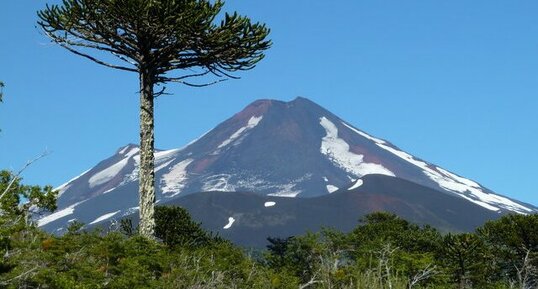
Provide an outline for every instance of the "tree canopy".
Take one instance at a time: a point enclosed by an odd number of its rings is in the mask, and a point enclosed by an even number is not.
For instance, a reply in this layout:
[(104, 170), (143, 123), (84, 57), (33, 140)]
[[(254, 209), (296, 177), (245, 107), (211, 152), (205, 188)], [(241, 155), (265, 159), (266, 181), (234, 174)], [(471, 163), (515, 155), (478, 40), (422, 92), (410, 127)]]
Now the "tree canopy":
[[(153, 78), (154, 84), (172, 81), (198, 86), (186, 80), (192, 77), (200, 76), (210, 73), (218, 77), (232, 77), (231, 72), (252, 69), (264, 56), (263, 51), (269, 48), (272, 43), (266, 38), (270, 30), (263, 24), (253, 23), (247, 18), (236, 13), (230, 14), (226, 13), (221, 21), (216, 25), (216, 19), (224, 5), (224, 1), (176, 0), (64, 0), (62, 5), (52, 5), (37, 13), (40, 19), (38, 23), (52, 40), (72, 52), (108, 67), (135, 72), (148, 71)], [(115, 56), (121, 63), (113, 63), (89, 54), (87, 48), (108, 52)], [(174, 70), (185, 70), (199, 67), (200, 72), (177, 76), (167, 75)]]

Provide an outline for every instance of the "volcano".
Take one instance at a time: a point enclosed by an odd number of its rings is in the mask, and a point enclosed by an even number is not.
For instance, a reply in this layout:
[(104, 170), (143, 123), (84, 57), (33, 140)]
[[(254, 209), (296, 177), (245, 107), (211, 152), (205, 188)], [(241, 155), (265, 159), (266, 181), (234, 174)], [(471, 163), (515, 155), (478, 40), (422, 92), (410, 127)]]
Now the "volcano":
[[(375, 211), (392, 211), (417, 223), (430, 224), (447, 230), (468, 231), (488, 220), (510, 213), (529, 214), (538, 212), (536, 207), (495, 193), (475, 181), (468, 179), (407, 153), (388, 141), (373, 136), (361, 130), (308, 99), (300, 97), (292, 101), (257, 100), (204, 135), (182, 148), (155, 151), (156, 194), (158, 204), (181, 204), (190, 209), (192, 215), (208, 227), (234, 239), (229, 232), (240, 229), (248, 214), (254, 229), (251, 234), (296, 234), (307, 229), (315, 229), (323, 225), (346, 229), (362, 215)], [(107, 223), (125, 216), (136, 215), (138, 208), (138, 179), (139, 147), (129, 144), (117, 150), (114, 155), (59, 187), (58, 211), (38, 219), (38, 225), (50, 231), (62, 232), (70, 222), (75, 220), (91, 225)], [(272, 210), (280, 212), (276, 217), (268, 218), (265, 213)], [(282, 207), (264, 206), (268, 202), (287, 206), (283, 214)], [(278, 226), (262, 221), (279, 219)], [(252, 210), (259, 213), (246, 214)]]

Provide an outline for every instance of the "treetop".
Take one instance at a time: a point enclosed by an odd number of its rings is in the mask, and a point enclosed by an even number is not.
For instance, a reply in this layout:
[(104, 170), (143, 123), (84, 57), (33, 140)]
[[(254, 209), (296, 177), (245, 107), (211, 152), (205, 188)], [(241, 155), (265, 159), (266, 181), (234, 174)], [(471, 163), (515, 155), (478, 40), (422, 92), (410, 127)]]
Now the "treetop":
[[(215, 1), (199, 0), (63, 0), (61, 5), (47, 5), (45, 9), (38, 12), (38, 24), (53, 41), (73, 52), (105, 66), (128, 71), (139, 72), (145, 70), (154, 76), (155, 83), (173, 81), (189, 84), (185, 80), (191, 77), (212, 74), (218, 77), (233, 77), (232, 72), (251, 69), (264, 57), (263, 51), (271, 47), (271, 41), (267, 39), (270, 30), (263, 24), (251, 22), (249, 18), (235, 13), (226, 13), (218, 24), (216, 20), (225, 2), (219, 0)], [(121, 61), (112, 63), (88, 54), (87, 49), (94, 49), (111, 53)], [(173, 70), (194, 69), (201, 69), (195, 73), (174, 77), (165, 74)]]

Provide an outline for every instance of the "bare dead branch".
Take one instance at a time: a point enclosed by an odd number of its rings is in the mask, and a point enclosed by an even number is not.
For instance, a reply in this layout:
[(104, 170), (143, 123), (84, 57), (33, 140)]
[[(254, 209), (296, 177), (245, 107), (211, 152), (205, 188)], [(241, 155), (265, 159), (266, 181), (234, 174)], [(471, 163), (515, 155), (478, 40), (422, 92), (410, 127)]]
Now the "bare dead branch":
[(310, 280), (306, 283), (299, 286), (299, 289), (304, 289), (309, 287), (315, 284), (322, 283), (323, 283), (322, 281), (318, 280), (316, 280), (317, 276), (317, 274), (314, 274)]
[(50, 152), (46, 150), (45, 151), (33, 159), (28, 161), (27, 162), (13, 177), (8, 185), (5, 189), (0, 196), (0, 200), (6, 195), (16, 181), (20, 179), (21, 174), (31, 165), (42, 158), (43, 158), (49, 154), (50, 154)]
[(0, 282), (1, 285), (7, 285), (11, 283), (11, 282), (22, 278), (27, 276), (28, 275), (32, 273), (40, 268), (39, 266), (35, 266), (35, 267), (20, 274), (12, 278), (2, 282)]
[(408, 287), (408, 289), (411, 289), (420, 282), (428, 279), (437, 273), (436, 269), (436, 265), (428, 264), (425, 268), (413, 276), (409, 282)]
[(392, 283), (391, 276), (392, 269), (391, 264), (393, 254), (400, 248), (392, 248), (391, 244), (387, 242), (382, 248), (382, 249), (376, 252), (378, 256), (379, 260), (379, 273), (382, 282), (384, 278), (387, 282), (388, 289), (393, 289)]
[(531, 257), (532, 251), (529, 249), (524, 247), (525, 255), (522, 261), (521, 267), (514, 265), (517, 273), (518, 282), (521, 289), (534, 289), (537, 281), (538, 277), (538, 268), (533, 266), (534, 258)]

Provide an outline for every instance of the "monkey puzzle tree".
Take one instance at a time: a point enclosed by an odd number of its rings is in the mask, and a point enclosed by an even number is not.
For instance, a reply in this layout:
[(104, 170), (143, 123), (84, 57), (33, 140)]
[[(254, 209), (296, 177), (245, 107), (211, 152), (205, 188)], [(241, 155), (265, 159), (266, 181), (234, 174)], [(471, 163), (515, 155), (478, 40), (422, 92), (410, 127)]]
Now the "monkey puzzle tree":
[[(138, 73), (140, 82), (140, 159), (139, 182), (140, 208), (140, 234), (153, 238), (155, 224), (153, 215), (155, 198), (154, 185), (154, 98), (165, 90), (154, 93), (154, 85), (176, 82), (191, 86), (205, 86), (226, 78), (238, 78), (232, 74), (237, 71), (252, 69), (264, 56), (263, 51), (271, 47), (271, 42), (267, 38), (269, 30), (264, 24), (252, 23), (249, 18), (236, 14), (225, 14), (217, 24), (216, 20), (224, 4), (221, 0), (212, 1), (206, 0), (63, 0), (62, 4), (49, 6), (38, 12), (38, 24), (53, 41), (70, 51), (106, 67)], [(188, 80), (201, 76), (207, 82), (206, 76), (214, 76), (215, 81), (203, 83), (193, 83)]]

